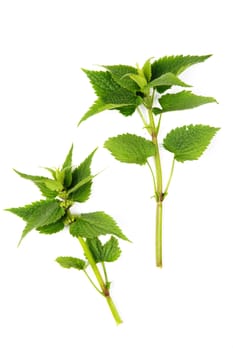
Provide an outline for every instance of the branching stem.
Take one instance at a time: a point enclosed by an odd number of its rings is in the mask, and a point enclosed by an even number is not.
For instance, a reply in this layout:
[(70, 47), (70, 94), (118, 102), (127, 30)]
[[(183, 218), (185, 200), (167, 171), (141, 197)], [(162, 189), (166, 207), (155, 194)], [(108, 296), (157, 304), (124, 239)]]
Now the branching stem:
[[(95, 286), (94, 282), (88, 277), (88, 278), (94, 287), (105, 297), (110, 309), (113, 316), (115, 320), (118, 325), (122, 323), (122, 321), (117, 309), (110, 295), (109, 290), (109, 289), (101, 274), (92, 254), (88, 246), (85, 241), (82, 237), (78, 237), (78, 239), (83, 249), (85, 255), (91, 267), (100, 287), (100, 291), (99, 288)], [(104, 275), (106, 272), (106, 268), (104, 268)], [(105, 279), (107, 275), (106, 273), (105, 277)]]

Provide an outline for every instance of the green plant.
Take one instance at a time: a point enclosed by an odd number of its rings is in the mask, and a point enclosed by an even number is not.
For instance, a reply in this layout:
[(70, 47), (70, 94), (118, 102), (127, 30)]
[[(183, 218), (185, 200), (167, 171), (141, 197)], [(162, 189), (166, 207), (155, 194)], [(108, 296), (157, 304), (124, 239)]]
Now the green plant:
[[(121, 253), (117, 237), (127, 241), (127, 239), (112, 217), (103, 212), (82, 213), (75, 213), (75, 203), (82, 203), (89, 199), (91, 192), (92, 181), (94, 177), (91, 173), (90, 167), (95, 150), (77, 167), (72, 166), (72, 161), (73, 145), (68, 153), (63, 165), (60, 169), (45, 168), (50, 172), (51, 177), (38, 176), (28, 175), (15, 170), (18, 175), (25, 179), (30, 180), (37, 186), (45, 198), (41, 200), (22, 207), (6, 209), (26, 221), (26, 225), (23, 231), (19, 244), (22, 240), (33, 228), (42, 234), (54, 234), (68, 227), (70, 233), (73, 237), (77, 238), (84, 252), (84, 258), (80, 259), (75, 257), (65, 256), (58, 257), (56, 260), (63, 268), (73, 268), (83, 271), (86, 276), (97, 291), (106, 299), (116, 323), (120, 324), (122, 321), (114, 303), (110, 295), (110, 282), (108, 277), (105, 263), (117, 260)], [(103, 235), (111, 235), (110, 239), (103, 244), (98, 236)], [(91, 277), (88, 269), (92, 270), (93, 277)], [(92, 281), (95, 276), (96, 282)]]
[[(199, 56), (168, 56), (155, 60), (151, 64), (152, 58), (146, 61), (142, 68), (123, 65), (103, 66), (104, 71), (98, 71), (84, 70), (92, 85), (98, 98), (80, 121), (79, 124), (92, 116), (105, 110), (117, 110), (124, 116), (130, 116), (137, 111), (151, 140), (129, 133), (109, 138), (104, 145), (118, 161), (129, 163), (135, 163), (141, 165), (147, 164), (152, 175), (154, 190), (154, 197), (156, 201), (156, 263), (158, 267), (162, 267), (162, 219), (163, 201), (167, 196), (173, 172), (175, 161), (181, 162), (198, 159), (207, 147), (218, 129), (207, 125), (190, 125), (179, 127), (169, 132), (163, 141), (163, 148), (173, 154), (171, 169), (166, 186), (164, 188), (159, 143), (159, 133), (163, 113), (194, 108), (209, 103), (216, 102), (215, 98), (196, 95), (186, 89), (191, 87), (179, 78), (180, 73), (195, 64), (205, 61), (211, 55)], [(172, 86), (181, 87), (182, 91), (166, 93)], [(149, 157), (153, 157), (154, 165), (150, 161)]]

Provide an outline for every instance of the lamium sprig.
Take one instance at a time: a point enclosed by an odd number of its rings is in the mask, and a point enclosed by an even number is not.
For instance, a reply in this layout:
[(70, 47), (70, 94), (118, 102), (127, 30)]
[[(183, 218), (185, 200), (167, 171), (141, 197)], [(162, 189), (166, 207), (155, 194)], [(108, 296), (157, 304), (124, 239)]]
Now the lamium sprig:
[[(84, 202), (88, 200), (91, 193), (92, 181), (94, 177), (91, 173), (91, 163), (96, 149), (77, 167), (72, 165), (73, 146), (72, 145), (61, 168), (57, 169), (47, 168), (51, 176), (49, 177), (29, 175), (15, 170), (18, 175), (25, 179), (32, 181), (39, 189), (44, 198), (40, 200), (22, 207), (6, 209), (10, 212), (22, 218), (26, 223), (19, 244), (30, 231), (35, 230), (42, 234), (54, 234), (68, 227), (69, 233), (79, 241), (85, 257), (80, 258), (68, 256), (60, 256), (55, 260), (64, 268), (72, 268), (82, 271), (91, 283), (94, 288), (106, 299), (112, 314), (117, 324), (123, 323), (110, 294), (110, 290), (111, 284), (107, 272), (106, 263), (112, 262), (118, 259), (121, 253), (119, 245), (118, 238), (128, 240), (112, 217), (104, 212), (99, 211), (88, 213), (75, 213), (75, 204)], [(101, 240), (102, 235), (110, 236), (104, 244)], [(92, 275), (88, 272), (92, 269)]]
[[(159, 147), (159, 133), (163, 113), (191, 109), (206, 104), (216, 102), (213, 97), (196, 95), (190, 91), (191, 85), (180, 79), (179, 75), (192, 65), (202, 63), (212, 55), (194, 56), (179, 56), (166, 56), (156, 60), (148, 59), (142, 67), (123, 65), (102, 66), (103, 70), (99, 71), (83, 70), (89, 79), (98, 98), (81, 119), (79, 124), (94, 115), (106, 110), (117, 110), (124, 116), (130, 116), (137, 112), (142, 121), (144, 128), (148, 131), (149, 139), (136, 135), (128, 133), (109, 138), (103, 145), (116, 159), (122, 162), (139, 164), (148, 166), (153, 178), (154, 196), (156, 203), (156, 265), (162, 268), (162, 218), (163, 202), (167, 195), (174, 170), (175, 162), (184, 162), (198, 159), (206, 149), (219, 128), (201, 124), (195, 125), (190, 124), (171, 130), (163, 140), (163, 148), (173, 154), (171, 161), (171, 171), (166, 184), (164, 185), (161, 156), (161, 151)], [(175, 86), (178, 91), (168, 91)]]

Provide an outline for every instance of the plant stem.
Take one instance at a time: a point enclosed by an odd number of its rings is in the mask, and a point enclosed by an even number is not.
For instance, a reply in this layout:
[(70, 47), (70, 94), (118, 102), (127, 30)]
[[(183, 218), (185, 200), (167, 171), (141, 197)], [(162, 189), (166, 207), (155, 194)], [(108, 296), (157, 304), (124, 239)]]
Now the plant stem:
[(152, 142), (154, 143), (155, 147), (155, 153), (154, 157), (155, 163), (156, 178), (157, 186), (157, 192), (155, 193), (155, 197), (157, 202), (156, 213), (156, 240), (155, 238), (156, 244), (156, 264), (158, 267), (162, 267), (162, 211), (163, 191), (162, 170), (158, 143), (158, 139), (157, 138), (161, 119), (161, 115), (159, 121), (157, 128), (156, 127), (154, 121), (153, 113), (152, 108), (147, 110), (149, 115), (151, 132)]
[(162, 201), (158, 201), (156, 207), (156, 266), (162, 268)]
[(171, 169), (169, 177), (164, 193), (164, 197), (168, 194), (168, 190), (170, 185), (174, 170), (175, 160), (175, 158), (173, 158)]
[(102, 276), (98, 268), (91, 252), (88, 246), (85, 241), (82, 237), (78, 237), (78, 239), (84, 251), (84, 253), (89, 263), (98, 282), (103, 295), (105, 297), (110, 309), (113, 316), (117, 324), (121, 324), (122, 322), (121, 318), (115, 305), (110, 295), (109, 290), (106, 285)]

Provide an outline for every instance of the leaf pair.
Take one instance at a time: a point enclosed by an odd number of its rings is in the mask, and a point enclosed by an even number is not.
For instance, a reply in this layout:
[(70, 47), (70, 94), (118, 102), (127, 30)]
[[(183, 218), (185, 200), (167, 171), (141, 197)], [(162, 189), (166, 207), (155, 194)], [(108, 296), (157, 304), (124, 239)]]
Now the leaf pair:
[[(175, 159), (180, 162), (183, 162), (189, 160), (197, 160), (203, 153), (208, 146), (214, 136), (219, 129), (205, 125), (189, 125), (187, 126), (179, 127), (169, 132), (163, 141), (163, 145), (165, 149), (174, 154)], [(155, 147), (153, 142), (139, 136), (131, 134), (125, 134), (110, 138), (105, 142), (104, 147), (109, 150), (116, 159), (122, 162), (129, 163), (133, 163), (141, 165), (146, 164), (148, 158), (155, 155)]]

